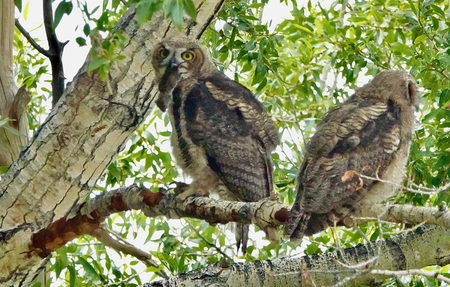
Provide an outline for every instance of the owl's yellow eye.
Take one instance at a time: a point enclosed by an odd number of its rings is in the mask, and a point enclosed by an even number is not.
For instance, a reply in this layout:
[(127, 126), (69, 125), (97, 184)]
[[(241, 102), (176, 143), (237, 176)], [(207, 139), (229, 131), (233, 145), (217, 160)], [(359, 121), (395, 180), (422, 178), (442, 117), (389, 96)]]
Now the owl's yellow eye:
[(169, 50), (165, 49), (166, 48), (161, 48), (159, 52), (159, 56), (162, 58), (167, 58), (165, 57), (169, 56), (170, 53)]
[(189, 61), (190, 61), (194, 59), (194, 54), (191, 52), (185, 52), (181, 54), (181, 57), (184, 59), (182, 60)]

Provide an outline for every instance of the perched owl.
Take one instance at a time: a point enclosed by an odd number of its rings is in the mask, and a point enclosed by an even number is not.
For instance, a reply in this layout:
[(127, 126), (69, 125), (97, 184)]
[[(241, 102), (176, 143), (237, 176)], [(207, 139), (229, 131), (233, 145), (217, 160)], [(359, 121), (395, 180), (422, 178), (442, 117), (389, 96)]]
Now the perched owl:
[[(176, 163), (193, 180), (189, 187), (177, 197), (182, 200), (191, 195), (208, 195), (210, 191), (218, 194), (221, 199), (247, 202), (258, 201), (269, 196), (273, 189), (271, 153), (279, 143), (279, 137), (273, 122), (262, 105), (247, 88), (230, 79), (216, 68), (207, 52), (197, 42), (182, 35), (161, 41), (154, 49), (152, 61), (160, 94), (156, 104), (164, 111), (168, 106), (172, 129), (171, 142)], [(244, 254), (247, 246), (248, 225), (239, 224), (236, 235), (238, 250), (241, 243)]]
[[(419, 100), (414, 79), (406, 72), (391, 70), (382, 72), (370, 82), (359, 89), (346, 101), (331, 109), (318, 126), (315, 133), (306, 146), (305, 156), (297, 177), (297, 196), (285, 226), (284, 235), (295, 242), (308, 235), (321, 231), (331, 225), (352, 225), (351, 215), (362, 207), (381, 202), (392, 196), (403, 180), (412, 137), (414, 122), (414, 113)], [(376, 179), (369, 179), (364, 176)]]

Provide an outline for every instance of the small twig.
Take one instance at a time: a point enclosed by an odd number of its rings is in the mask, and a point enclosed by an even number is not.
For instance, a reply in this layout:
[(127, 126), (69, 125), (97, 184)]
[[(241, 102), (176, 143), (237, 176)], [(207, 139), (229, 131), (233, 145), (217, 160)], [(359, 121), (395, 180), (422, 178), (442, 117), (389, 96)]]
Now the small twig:
[(354, 275), (346, 277), (346, 278), (340, 280), (339, 283), (329, 286), (327, 287), (339, 287), (346, 286), (346, 282), (347, 283), (355, 279), (364, 274), (369, 272), (371, 270), (361, 270), (363, 271), (358, 270)]
[(203, 237), (197, 229), (188, 221), (187, 222), (188, 224), (191, 228), (196, 234), (196, 235), (200, 237), (200, 239), (207, 243), (209, 246), (213, 248), (219, 253), (232, 263), (233, 259), (225, 253), (219, 248), (214, 244), (210, 242), (204, 237)]
[(364, 269), (368, 269), (368, 266), (370, 266), (370, 264), (375, 262), (378, 260), (378, 256), (375, 256), (364, 262), (359, 262), (358, 264), (352, 265), (348, 265), (336, 259), (335, 259), (332, 261), (346, 268), (354, 270)]
[(408, 182), (409, 185), (414, 187), (415, 188), (405, 187), (403, 185), (394, 183), (390, 181), (384, 180), (378, 177), (379, 176), (373, 177), (368, 176), (361, 174), (358, 175), (362, 178), (363, 178), (377, 181), (393, 185), (394, 186), (405, 189), (405, 190), (413, 193), (430, 195), (438, 193), (442, 191), (444, 191), (450, 188), (450, 182), (443, 186), (439, 188), (431, 188), (420, 186), (412, 182)]
[[(140, 277), (142, 274), (140, 273), (136, 273), (138, 274), (135, 274), (128, 276), (123, 280), (116, 282), (111, 283), (103, 286), (123, 286), (121, 285), (127, 286), (126, 282), (127, 283), (129, 283), (132, 279), (136, 277)], [(163, 278), (166, 279), (168, 278)]]
[(96, 238), (106, 246), (113, 248), (115, 250), (135, 257), (142, 261), (147, 267), (159, 267), (159, 264), (153, 260), (150, 254), (139, 249), (124, 240), (124, 239), (113, 233), (112, 233), (117, 239), (110, 236), (109, 232), (102, 228), (97, 228), (89, 233)]
[(373, 274), (381, 275), (394, 276), (415, 275), (419, 275), (431, 278), (434, 278), (441, 281), (446, 283), (450, 283), (450, 278), (446, 277), (442, 275), (437, 272), (421, 270), (422, 269), (416, 269), (400, 270), (396, 271), (388, 270), (379, 270), (376, 269), (369, 271)]
[(401, 230), (393, 232), (385, 232), (382, 234), (387, 235), (395, 235), (406, 232), (411, 231), (412, 231), (425, 224), (426, 224), (426, 222), (422, 222), (422, 223), (417, 224), (410, 228), (402, 228)]
[(370, 265), (376, 265), (378, 261), (378, 256), (373, 257), (368, 260), (354, 265), (348, 265), (336, 259), (332, 262), (334, 262), (356, 273), (351, 276), (348, 276), (343, 279), (340, 280), (339, 283), (329, 286), (330, 287), (338, 287), (345, 286), (347, 282), (351, 281), (360, 276), (371, 271)]

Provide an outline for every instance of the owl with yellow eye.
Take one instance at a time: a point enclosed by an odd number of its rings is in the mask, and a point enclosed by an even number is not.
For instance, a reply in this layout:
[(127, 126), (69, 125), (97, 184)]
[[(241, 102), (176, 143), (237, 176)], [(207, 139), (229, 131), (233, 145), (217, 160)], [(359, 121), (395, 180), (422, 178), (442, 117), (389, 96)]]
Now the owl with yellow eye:
[[(198, 41), (184, 36), (178, 36), (161, 41), (155, 46), (152, 57), (152, 63), (155, 73), (155, 78), (160, 94), (155, 104), (163, 111), (168, 110), (172, 127), (171, 143), (175, 160), (184, 173), (192, 179), (191, 184), (177, 198), (181, 200), (193, 195), (206, 196), (211, 193), (218, 195), (220, 199), (227, 200), (251, 202), (260, 200), (270, 196), (273, 190), (273, 172), (271, 153), (280, 142), (276, 127), (262, 105), (246, 87), (232, 80), (216, 68), (211, 59), (209, 53), (199, 45)], [(236, 237), (238, 249), (241, 245), (244, 254), (247, 246), (249, 224), (241, 224), (237, 226)]]

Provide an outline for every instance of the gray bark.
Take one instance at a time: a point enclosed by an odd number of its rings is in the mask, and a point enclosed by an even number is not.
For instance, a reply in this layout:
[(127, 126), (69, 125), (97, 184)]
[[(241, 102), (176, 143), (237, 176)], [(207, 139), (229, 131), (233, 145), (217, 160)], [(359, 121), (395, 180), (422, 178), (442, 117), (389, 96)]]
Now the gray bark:
[(362, 244), (340, 251), (331, 252), (323, 254), (296, 258), (280, 258), (273, 260), (258, 261), (241, 263), (221, 264), (212, 265), (207, 268), (177, 275), (167, 280), (145, 284), (144, 287), (202, 287), (206, 286), (225, 287), (262, 287), (285, 286), (297, 287), (304, 286), (359, 286), (366, 285), (373, 286), (385, 279), (388, 275), (376, 274), (381, 269), (396, 271), (419, 268), (431, 265), (438, 265), (442, 266), (450, 263), (450, 244), (442, 244), (442, 238), (447, 237), (449, 233), (448, 229), (436, 226), (422, 226), (412, 232), (404, 233), (389, 239), (378, 241), (374, 243)]

